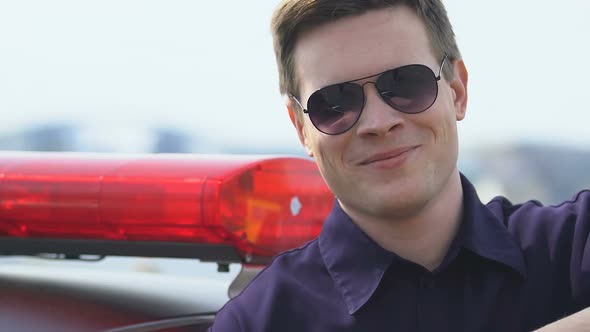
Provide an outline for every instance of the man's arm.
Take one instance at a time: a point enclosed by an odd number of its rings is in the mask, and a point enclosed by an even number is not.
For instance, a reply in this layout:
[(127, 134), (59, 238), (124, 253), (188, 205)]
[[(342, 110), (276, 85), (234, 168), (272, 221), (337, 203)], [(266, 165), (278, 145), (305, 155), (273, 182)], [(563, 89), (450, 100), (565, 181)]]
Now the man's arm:
[(573, 332), (585, 332), (590, 331), (590, 308), (587, 308), (574, 314), (564, 318), (560, 320), (545, 326), (535, 331), (536, 332), (566, 332), (564, 331)]

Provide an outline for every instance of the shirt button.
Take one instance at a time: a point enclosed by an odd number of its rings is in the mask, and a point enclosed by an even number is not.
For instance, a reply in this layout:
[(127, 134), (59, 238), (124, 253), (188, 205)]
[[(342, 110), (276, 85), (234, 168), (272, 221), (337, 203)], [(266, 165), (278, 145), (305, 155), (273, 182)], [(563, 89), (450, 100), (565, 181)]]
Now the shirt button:
[(420, 285), (422, 288), (429, 289), (433, 289), (436, 287), (436, 283), (435, 279), (431, 276), (425, 275), (427, 276), (423, 276), (420, 280)]

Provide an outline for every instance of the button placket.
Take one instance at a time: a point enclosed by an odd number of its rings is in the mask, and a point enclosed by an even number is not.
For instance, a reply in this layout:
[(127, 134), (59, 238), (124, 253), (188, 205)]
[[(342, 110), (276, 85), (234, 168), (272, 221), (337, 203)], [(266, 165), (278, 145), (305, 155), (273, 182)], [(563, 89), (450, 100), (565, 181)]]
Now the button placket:
[(419, 284), (421, 288), (426, 289), (434, 289), (436, 286), (436, 281), (434, 277), (434, 276), (427, 274), (425, 275), (424, 275), (420, 278), (420, 282)]
[(437, 281), (435, 275), (429, 272), (426, 272), (419, 276), (417, 285), (418, 287), (419, 300), (417, 316), (418, 319), (417, 324), (417, 331), (423, 332), (432, 331), (433, 324), (432, 319), (429, 314), (429, 310), (432, 310), (432, 302), (435, 297), (436, 299), (436, 293)]

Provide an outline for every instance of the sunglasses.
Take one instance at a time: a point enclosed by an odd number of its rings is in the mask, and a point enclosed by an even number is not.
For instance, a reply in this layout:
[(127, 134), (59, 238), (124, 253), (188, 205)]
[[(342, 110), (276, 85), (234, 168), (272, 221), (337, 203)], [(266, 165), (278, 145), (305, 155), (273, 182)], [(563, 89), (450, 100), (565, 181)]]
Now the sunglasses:
[[(364, 85), (370, 83), (374, 84), (383, 101), (396, 110), (409, 114), (416, 114), (427, 110), (434, 104), (438, 95), (438, 82), (441, 78), (441, 73), (447, 58), (446, 53), (440, 65), (438, 76), (426, 65), (418, 64), (412, 64), (388, 70), (381, 73), (342, 83), (327, 86), (316, 91), (309, 97), (306, 108), (293, 96), (291, 96), (309, 117), (312, 123), (320, 132), (330, 135), (336, 135), (344, 133), (353, 127), (360, 117), (366, 101), (364, 90)], [(373, 82), (366, 82), (362, 84), (353, 83), (374, 77), (378, 78)]]

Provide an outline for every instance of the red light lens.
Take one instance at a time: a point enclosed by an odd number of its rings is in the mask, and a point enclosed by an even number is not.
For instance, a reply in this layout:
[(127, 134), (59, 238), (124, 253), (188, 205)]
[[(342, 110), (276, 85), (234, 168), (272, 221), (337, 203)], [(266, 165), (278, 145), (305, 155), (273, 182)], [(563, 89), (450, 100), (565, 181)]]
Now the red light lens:
[(150, 241), (213, 244), (226, 244), (235, 247), (243, 258), (254, 256), (271, 257), (282, 251), (298, 246), (314, 238), (319, 234), (324, 220), (333, 207), (334, 197), (323, 181), (315, 164), (309, 160), (285, 157), (166, 155), (144, 156), (80, 155), (76, 154), (0, 153), (0, 236), (27, 238), (88, 239), (127, 241)]

